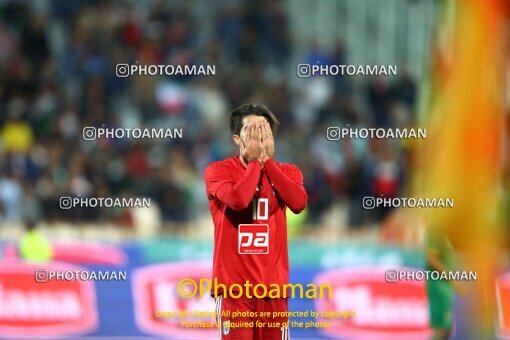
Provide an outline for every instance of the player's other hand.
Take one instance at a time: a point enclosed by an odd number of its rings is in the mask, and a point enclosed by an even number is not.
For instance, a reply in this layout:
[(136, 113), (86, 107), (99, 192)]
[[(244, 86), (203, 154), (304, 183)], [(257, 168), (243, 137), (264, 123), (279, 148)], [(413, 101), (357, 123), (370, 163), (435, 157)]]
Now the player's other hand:
[(272, 133), (271, 128), (268, 122), (266, 121), (265, 121), (261, 123), (261, 133), (262, 139), (261, 139), (264, 152), (263, 161), (267, 161), (266, 160), (274, 157), (274, 139)]
[(241, 144), (241, 154), (243, 158), (249, 162), (253, 160), (263, 161), (264, 151), (262, 143), (262, 136), (261, 123), (256, 123), (252, 123), (246, 126), (246, 135), (245, 139)]

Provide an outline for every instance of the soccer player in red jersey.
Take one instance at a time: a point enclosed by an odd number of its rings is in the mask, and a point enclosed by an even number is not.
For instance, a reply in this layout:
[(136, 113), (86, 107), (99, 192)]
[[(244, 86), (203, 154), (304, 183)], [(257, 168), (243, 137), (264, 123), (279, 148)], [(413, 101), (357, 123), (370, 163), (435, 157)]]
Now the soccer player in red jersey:
[[(237, 285), (244, 287), (248, 281), (252, 286), (262, 284), (271, 291), (271, 285), (281, 287), (288, 283), (289, 271), (286, 213), (287, 207), (295, 213), (302, 212), (306, 208), (307, 195), (303, 185), (302, 174), (296, 166), (277, 162), (273, 159), (274, 155), (274, 137), (279, 123), (274, 114), (262, 105), (246, 104), (236, 109), (230, 114), (229, 125), (233, 136), (233, 140), (239, 148), (239, 155), (208, 165), (205, 171), (205, 183), (215, 230), (214, 237), (213, 279), (217, 279), (217, 287)], [(223, 339), (289, 339), (288, 319), (285, 314), (288, 310), (288, 299), (283, 297), (277, 298), (264, 296), (264, 289), (256, 288), (256, 292), (243, 289), (243, 294), (238, 298), (229, 297), (225, 292), (213, 288), (212, 294), (216, 299), (218, 318), (218, 331)], [(288, 327), (275, 327), (277, 322)]]

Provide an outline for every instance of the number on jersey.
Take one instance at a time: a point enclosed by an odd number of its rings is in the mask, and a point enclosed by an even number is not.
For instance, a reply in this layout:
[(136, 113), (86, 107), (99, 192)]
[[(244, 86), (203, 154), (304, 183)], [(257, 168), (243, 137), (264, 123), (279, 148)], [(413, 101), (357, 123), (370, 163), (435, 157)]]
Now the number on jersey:
[(267, 198), (257, 198), (252, 200), (253, 208), (253, 220), (268, 220), (269, 210), (269, 199)]

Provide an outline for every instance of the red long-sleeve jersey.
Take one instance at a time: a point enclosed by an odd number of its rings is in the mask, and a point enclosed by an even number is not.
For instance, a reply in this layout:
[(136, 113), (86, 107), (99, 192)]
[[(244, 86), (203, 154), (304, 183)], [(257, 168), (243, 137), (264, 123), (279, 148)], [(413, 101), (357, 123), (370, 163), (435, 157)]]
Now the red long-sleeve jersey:
[(302, 174), (296, 166), (267, 160), (262, 168), (258, 161), (250, 161), (245, 169), (238, 156), (210, 164), (205, 171), (205, 180), (210, 209), (215, 229), (214, 236), (213, 278), (217, 278), (218, 282), (224, 284), (228, 287), (234, 284), (244, 285), (247, 280), (254, 285), (261, 283), (269, 288), (271, 284), (282, 285), (288, 283), (289, 269), (287, 239), (286, 207), (298, 214), (306, 207), (307, 195), (303, 185)]

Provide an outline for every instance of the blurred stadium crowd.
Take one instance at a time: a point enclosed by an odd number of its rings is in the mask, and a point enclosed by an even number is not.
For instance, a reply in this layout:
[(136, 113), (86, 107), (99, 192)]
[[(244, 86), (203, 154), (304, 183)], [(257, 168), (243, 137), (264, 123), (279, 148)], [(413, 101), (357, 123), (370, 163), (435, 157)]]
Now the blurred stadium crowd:
[[(265, 103), (282, 122), (276, 141), (277, 160), (296, 163), (303, 173), (309, 197), (307, 224), (320, 224), (323, 215), (338, 204), (348, 210), (347, 224), (352, 227), (369, 224), (380, 219), (382, 214), (362, 210), (361, 199), (366, 195), (392, 197), (401, 192), (411, 161), (404, 144), (379, 140), (327, 141), (326, 132), (328, 126), (373, 127), (409, 127), (416, 123), (417, 84), (400, 64), (398, 78), (338, 77), (298, 78), (293, 60), (303, 63), (337, 64), (354, 63), (340, 41), (335, 48), (325, 48), (311, 40), (304, 54), (295, 48), (291, 36), (284, 2), (275, 1), (215, 2), (203, 7), (183, 1), (118, 2), (106, 1), (54, 1), (41, 2), (5, 1), (0, 3), (0, 213), (2, 222), (53, 220), (130, 222), (126, 211), (111, 209), (59, 209), (60, 196), (102, 197), (147, 196), (158, 205), (165, 222), (191, 222), (197, 215), (197, 210), (208, 213), (202, 174), (207, 163), (236, 154), (227, 125), (228, 111), (246, 102)], [(82, 128), (87, 127), (174, 127), (183, 129), (183, 139), (163, 140), (103, 139), (92, 141), (82, 140)], [(136, 76), (120, 78), (115, 75), (115, 64), (135, 64), (216, 65), (216, 76), (186, 77)]]

